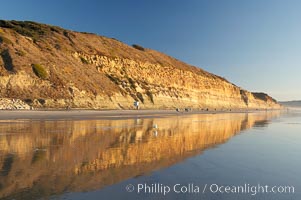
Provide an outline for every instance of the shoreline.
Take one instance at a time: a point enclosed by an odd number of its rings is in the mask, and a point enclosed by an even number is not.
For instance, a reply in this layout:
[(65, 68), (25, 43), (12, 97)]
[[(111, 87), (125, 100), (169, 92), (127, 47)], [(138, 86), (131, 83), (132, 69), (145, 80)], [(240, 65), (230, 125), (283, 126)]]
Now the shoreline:
[(281, 111), (282, 109), (256, 110), (236, 110), (228, 111), (230, 110), (222, 111), (217, 111), (193, 110), (188, 112), (184, 111), (177, 112), (176, 110), (95, 110), (79, 109), (77, 110), (0, 110), (0, 120), (61, 120), (66, 119), (75, 120), (108, 119), (119, 119), (142, 118), (164, 117), (167, 116), (178, 116), (198, 114), (208, 114), (241, 113), (269, 112), (272, 111)]

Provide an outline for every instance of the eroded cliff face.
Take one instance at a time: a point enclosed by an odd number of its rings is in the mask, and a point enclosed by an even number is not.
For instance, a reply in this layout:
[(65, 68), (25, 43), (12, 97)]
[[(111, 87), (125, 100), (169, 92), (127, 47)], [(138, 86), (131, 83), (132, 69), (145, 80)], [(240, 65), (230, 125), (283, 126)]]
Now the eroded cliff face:
[[(251, 93), (234, 85), (223, 78), (209, 73), (203, 70), (189, 65), (156, 51), (142, 48), (134, 48), (116, 40), (91, 34), (68, 31), (61, 28), (30, 22), (0, 21), (0, 50), (1, 54), (0, 65), (0, 93), (1, 97), (22, 99), (27, 103), (35, 107), (57, 108), (69, 106), (79, 108), (126, 109), (133, 107), (133, 101), (140, 101), (141, 108), (150, 109), (168, 109), (189, 107), (193, 108), (210, 109), (267, 109), (281, 108), (269, 95), (261, 93)], [(36, 64), (42, 67), (45, 72), (43, 76), (35, 69)]]
[[(0, 199), (23, 199), (27, 196), (31, 199), (39, 199), (41, 194), (44, 198), (48, 195), (59, 194), (68, 191), (84, 191), (96, 189), (106, 186), (162, 168), (172, 165), (192, 156), (200, 154), (207, 149), (224, 143), (237, 134), (254, 126), (266, 126), (269, 120), (280, 115), (280, 112), (274, 112), (227, 114), (216, 114), (192, 115), (188, 117), (175, 117), (149, 119), (105, 120), (73, 121), (68, 120), (54, 121), (8, 121), (0, 124), (0, 131), (5, 134), (0, 135)], [(154, 124), (158, 126), (157, 130), (153, 128)]]

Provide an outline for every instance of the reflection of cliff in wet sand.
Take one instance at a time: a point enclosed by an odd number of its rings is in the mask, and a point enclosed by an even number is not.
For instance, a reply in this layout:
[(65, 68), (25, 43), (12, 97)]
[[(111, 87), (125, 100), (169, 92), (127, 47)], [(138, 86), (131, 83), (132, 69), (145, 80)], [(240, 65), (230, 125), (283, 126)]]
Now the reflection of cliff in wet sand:
[[(238, 114), (195, 115), (155, 119), (140, 119), (89, 121), (26, 121), (19, 123), (9, 121), (0, 124), (0, 170), (0, 198), (6, 197), (20, 199), (30, 199), (37, 197), (58, 194), (68, 191), (83, 191), (97, 189), (109, 185), (177, 163), (186, 158), (199, 154), (206, 149), (225, 142), (240, 131), (250, 128), (258, 122), (265, 122), (273, 117), (278, 116), (278, 112), (265, 112), (267, 113)], [(155, 124), (159, 127), (153, 128)]]

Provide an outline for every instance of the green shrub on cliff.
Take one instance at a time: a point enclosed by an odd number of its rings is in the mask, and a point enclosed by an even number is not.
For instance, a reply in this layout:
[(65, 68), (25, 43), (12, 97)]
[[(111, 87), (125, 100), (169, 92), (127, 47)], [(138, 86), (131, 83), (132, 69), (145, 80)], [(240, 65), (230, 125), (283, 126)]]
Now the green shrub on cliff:
[(32, 68), (34, 73), (35, 73), (35, 75), (42, 79), (46, 79), (48, 75), (46, 71), (42, 65), (38, 64), (32, 64)]
[(54, 27), (48, 25), (36, 23), (37, 22), (27, 21), (16, 21), (14, 20), (10, 21), (0, 20), (0, 27), (13, 29), (15, 31), (24, 36), (30, 37), (34, 40), (32, 41), (37, 41), (39, 38), (47, 33), (51, 32), (51, 29), (49, 29)]
[(16, 53), (18, 56), (25, 56), (26, 54), (27, 53), (21, 50), (17, 50)]
[(0, 36), (0, 43), (12, 44), (12, 41), (7, 38), (3, 36)]
[(145, 50), (142, 46), (135, 44), (133, 44), (132, 47), (135, 47), (133, 48), (137, 49), (141, 51), (145, 51)]

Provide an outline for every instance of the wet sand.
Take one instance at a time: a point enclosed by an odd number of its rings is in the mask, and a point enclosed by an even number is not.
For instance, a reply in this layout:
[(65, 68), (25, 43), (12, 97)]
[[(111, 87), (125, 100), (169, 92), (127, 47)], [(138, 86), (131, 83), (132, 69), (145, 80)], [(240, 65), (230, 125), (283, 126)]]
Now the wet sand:
[(161, 117), (173, 115), (201, 114), (206, 114), (229, 113), (239, 113), (260, 112), (264, 112), (257, 110), (243, 110), (221, 111), (213, 111), (195, 110), (186, 112), (184, 111), (177, 112), (176, 110), (46, 110), (48, 111), (42, 110), (0, 110), (0, 120), (14, 120), (31, 119), (35, 120), (42, 119), (56, 120), (63, 119), (79, 119), (77, 120), (84, 119), (118, 119), (133, 118), (137, 117), (142, 118), (157, 117)]

